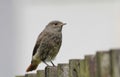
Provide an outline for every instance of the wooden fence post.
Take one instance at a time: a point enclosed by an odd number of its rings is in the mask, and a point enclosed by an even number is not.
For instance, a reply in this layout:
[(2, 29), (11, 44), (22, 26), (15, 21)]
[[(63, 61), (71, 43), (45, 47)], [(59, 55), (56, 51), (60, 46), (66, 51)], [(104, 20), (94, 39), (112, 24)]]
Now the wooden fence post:
[(85, 60), (80, 60), (80, 77), (86, 77), (85, 74), (86, 74), (85, 69), (86, 71), (85, 66)]
[(69, 60), (69, 76), (72, 77), (80, 77), (80, 59), (73, 59)]
[(87, 64), (88, 64), (87, 67), (87, 69), (86, 69), (88, 73), (88, 76), (85, 77), (96, 77), (96, 65), (95, 56), (93, 55), (89, 55), (85, 56), (86, 65)]
[(120, 49), (112, 49), (111, 51), (110, 49), (111, 55), (111, 59), (112, 71), (112, 77), (120, 77)]
[(49, 66), (48, 65), (45, 69), (45, 77), (57, 77), (57, 67)]
[(37, 73), (37, 77), (45, 77), (45, 71), (43, 70), (38, 70)]
[(110, 57), (110, 53), (105, 51), (104, 52), (100, 51), (99, 53), (98, 51), (96, 55), (97, 59), (97, 69), (98, 67), (97, 71), (98, 75), (97, 77), (111, 77), (111, 66)]
[(29, 73), (31, 74), (25, 74), (25, 77), (36, 77), (38, 76), (34, 73)]
[(69, 64), (58, 64), (58, 68), (57, 69), (58, 73), (58, 77), (69, 77)]

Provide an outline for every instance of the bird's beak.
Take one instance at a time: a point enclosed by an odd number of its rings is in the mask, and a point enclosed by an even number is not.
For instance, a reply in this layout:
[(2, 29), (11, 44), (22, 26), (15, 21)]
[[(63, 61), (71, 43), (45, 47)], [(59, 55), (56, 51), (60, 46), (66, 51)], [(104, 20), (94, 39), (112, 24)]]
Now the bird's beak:
[(64, 23), (62, 24), (63, 26), (67, 24), (68, 23)]

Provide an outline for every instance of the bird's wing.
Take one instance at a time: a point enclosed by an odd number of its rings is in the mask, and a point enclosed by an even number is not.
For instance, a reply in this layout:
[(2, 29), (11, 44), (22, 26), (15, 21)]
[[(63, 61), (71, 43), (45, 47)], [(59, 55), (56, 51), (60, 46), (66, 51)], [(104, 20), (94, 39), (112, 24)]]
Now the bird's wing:
[(34, 47), (32, 56), (34, 56), (37, 51), (37, 50), (39, 46), (40, 45), (36, 43)]
[(36, 43), (34, 47), (32, 56), (34, 56), (37, 51), (38, 47), (39, 48), (42, 38), (47, 34), (45, 32), (41, 32), (37, 39)]

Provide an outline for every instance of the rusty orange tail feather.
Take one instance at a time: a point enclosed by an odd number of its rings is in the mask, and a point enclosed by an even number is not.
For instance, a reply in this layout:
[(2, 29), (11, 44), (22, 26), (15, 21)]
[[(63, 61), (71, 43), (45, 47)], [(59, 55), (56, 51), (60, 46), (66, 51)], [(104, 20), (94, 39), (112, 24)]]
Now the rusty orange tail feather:
[(38, 65), (36, 65), (30, 64), (26, 71), (27, 72), (32, 71), (36, 69)]

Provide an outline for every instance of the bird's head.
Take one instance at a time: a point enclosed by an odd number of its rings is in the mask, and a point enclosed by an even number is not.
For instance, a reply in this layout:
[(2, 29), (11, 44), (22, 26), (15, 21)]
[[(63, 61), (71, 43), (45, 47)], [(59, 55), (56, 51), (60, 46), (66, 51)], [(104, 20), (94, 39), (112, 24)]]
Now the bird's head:
[(57, 31), (61, 32), (62, 31), (62, 27), (67, 24), (60, 21), (52, 21), (48, 23), (47, 28), (48, 28), (54, 31)]

